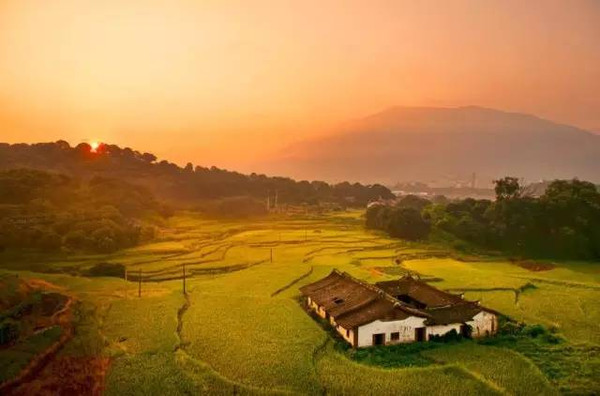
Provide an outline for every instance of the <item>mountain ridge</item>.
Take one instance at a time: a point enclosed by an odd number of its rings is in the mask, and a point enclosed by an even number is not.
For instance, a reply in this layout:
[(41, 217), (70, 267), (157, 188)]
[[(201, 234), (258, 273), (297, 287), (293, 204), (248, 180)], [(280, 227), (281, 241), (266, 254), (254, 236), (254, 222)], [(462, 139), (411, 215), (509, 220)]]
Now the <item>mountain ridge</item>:
[(480, 174), (485, 182), (509, 174), (532, 180), (578, 177), (595, 181), (600, 181), (600, 165), (596, 159), (600, 157), (600, 136), (580, 128), (547, 120), (530, 114), (502, 111), (478, 106), (450, 107), (411, 107), (395, 106), (360, 119), (348, 122), (328, 136), (302, 141), (290, 146), (272, 162), (265, 164), (267, 171), (277, 170), (281, 173), (304, 178), (318, 174), (327, 181), (339, 179), (391, 183), (401, 180), (446, 181), (468, 178), (474, 173)]

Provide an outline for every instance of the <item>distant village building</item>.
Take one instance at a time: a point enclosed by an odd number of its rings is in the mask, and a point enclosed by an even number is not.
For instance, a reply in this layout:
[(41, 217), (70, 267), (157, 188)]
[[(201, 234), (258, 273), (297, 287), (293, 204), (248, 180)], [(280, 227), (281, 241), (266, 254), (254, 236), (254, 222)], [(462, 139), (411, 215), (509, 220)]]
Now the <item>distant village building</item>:
[(397, 199), (396, 198), (390, 199), (385, 199), (379, 198), (378, 200), (372, 201), (367, 204), (367, 209), (372, 207), (379, 206), (392, 206), (396, 204), (397, 203)]
[(460, 334), (466, 335), (470, 332), (472, 337), (481, 337), (495, 334), (498, 327), (498, 312), (481, 306), (478, 302), (464, 300), (461, 296), (447, 293), (411, 276), (406, 276), (394, 281), (379, 282), (373, 285), (357, 279), (348, 274), (333, 270), (328, 276), (314, 283), (301, 287), (300, 291), (306, 298), (307, 307), (329, 322), (345, 340), (354, 347), (363, 347), (420, 341), (426, 341), (435, 335), (441, 336), (453, 330)]

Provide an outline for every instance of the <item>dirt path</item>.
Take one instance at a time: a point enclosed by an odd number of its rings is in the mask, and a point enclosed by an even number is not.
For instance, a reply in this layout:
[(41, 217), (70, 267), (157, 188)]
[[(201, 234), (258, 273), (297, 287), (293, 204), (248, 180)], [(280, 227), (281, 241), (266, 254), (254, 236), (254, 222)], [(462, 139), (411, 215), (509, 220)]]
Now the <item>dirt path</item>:
[(174, 352), (176, 352), (179, 350), (185, 350), (188, 344), (184, 340), (182, 335), (183, 325), (183, 318), (185, 314), (191, 305), (191, 301), (188, 293), (184, 294), (185, 301), (183, 305), (179, 309), (177, 313), (177, 325), (176, 332), (179, 342), (175, 347)]

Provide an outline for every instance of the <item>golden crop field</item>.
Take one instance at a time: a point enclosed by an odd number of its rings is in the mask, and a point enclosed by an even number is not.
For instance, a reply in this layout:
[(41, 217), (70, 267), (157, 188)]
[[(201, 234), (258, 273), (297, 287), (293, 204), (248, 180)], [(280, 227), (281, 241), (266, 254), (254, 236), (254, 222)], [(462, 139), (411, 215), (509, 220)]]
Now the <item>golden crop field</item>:
[[(518, 394), (597, 393), (600, 389), (600, 266), (592, 263), (554, 263), (552, 269), (537, 272), (499, 258), (463, 258), (441, 246), (427, 246), (396, 240), (365, 229), (358, 211), (316, 216), (280, 217), (254, 221), (211, 221), (187, 212), (171, 219), (155, 242), (110, 255), (53, 257), (30, 255), (24, 258), (2, 257), (2, 272), (48, 281), (78, 299), (75, 336), (58, 355), (88, 355), (108, 359), (103, 392), (114, 395), (161, 393), (171, 395), (197, 393), (224, 394), (441, 394)], [(352, 353), (340, 349), (327, 331), (308, 315), (300, 305), (298, 288), (328, 274), (334, 267), (370, 282), (393, 279), (409, 271), (435, 282), (436, 287), (461, 292), (522, 322), (550, 326), (563, 341), (555, 345), (495, 345), (466, 341), (419, 352), (423, 364), (385, 367), (352, 359)], [(87, 270), (100, 262), (126, 265), (129, 279), (85, 276)], [(184, 297), (182, 276), (184, 264), (187, 277)], [(141, 297), (137, 296), (140, 270), (142, 274)]]

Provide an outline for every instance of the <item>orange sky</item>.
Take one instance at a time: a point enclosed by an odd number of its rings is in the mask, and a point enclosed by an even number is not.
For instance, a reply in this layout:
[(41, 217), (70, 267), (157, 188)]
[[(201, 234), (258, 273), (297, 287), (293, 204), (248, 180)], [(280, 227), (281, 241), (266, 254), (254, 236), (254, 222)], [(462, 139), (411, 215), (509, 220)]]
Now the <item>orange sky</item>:
[(164, 159), (248, 170), (248, 164), (272, 150), (308, 136), (319, 134), (344, 121), (366, 115), (394, 105), (439, 106), (476, 105), (529, 113), (600, 132), (600, 0), (524, 0), (353, 1), (101, 0), (0, 0), (0, 141), (29, 142), (65, 139), (74, 144), (88, 140), (100, 140), (154, 152)]

